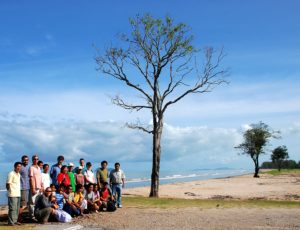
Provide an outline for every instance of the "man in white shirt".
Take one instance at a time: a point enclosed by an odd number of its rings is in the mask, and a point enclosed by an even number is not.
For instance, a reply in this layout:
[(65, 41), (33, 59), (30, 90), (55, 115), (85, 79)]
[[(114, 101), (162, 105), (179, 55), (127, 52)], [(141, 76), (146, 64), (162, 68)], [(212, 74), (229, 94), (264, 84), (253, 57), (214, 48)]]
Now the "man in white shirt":
[(120, 169), (120, 163), (116, 162), (118, 163), (115, 163), (115, 169), (110, 172), (110, 177), (109, 175), (110, 181), (110, 183), (112, 190), (113, 197), (117, 195), (117, 206), (120, 208), (122, 208), (121, 197), (122, 199), (122, 188), (126, 187), (125, 186), (125, 176), (124, 172)]
[(22, 224), (18, 222), (19, 211), (20, 205), (21, 195), (21, 191), (20, 172), (22, 167), (22, 163), (20, 162), (15, 162), (14, 166), (14, 170), (9, 173), (7, 179), (6, 183), (6, 187), (8, 192), (8, 204), (9, 208), (8, 217), (8, 225), (13, 226)]
[(45, 188), (50, 187), (51, 181), (51, 180), (50, 176), (48, 172), (49, 170), (49, 166), (48, 164), (44, 164), (43, 167), (42, 180), (43, 188)]

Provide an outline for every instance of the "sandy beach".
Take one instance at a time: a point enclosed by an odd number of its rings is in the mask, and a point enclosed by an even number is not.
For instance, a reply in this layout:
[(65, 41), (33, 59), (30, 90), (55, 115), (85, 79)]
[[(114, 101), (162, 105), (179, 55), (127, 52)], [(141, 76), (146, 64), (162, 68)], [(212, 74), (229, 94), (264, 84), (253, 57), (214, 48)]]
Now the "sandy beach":
[[(293, 174), (286, 174), (275, 176), (268, 174), (261, 174), (259, 178), (253, 178), (253, 174), (226, 178), (198, 181), (161, 185), (159, 191), (160, 197), (169, 198), (200, 199), (255, 199), (278, 200), (300, 200), (300, 173), (295, 173)], [(150, 191), (149, 187), (141, 187), (137, 188), (124, 189), (124, 194), (128, 196), (148, 196)]]
[[(24, 226), (31, 229), (53, 229), (51, 228), (64, 229), (72, 227), (78, 229), (82, 228), (103, 229), (201, 229), (300, 229), (300, 209), (298, 203), (300, 200), (300, 173), (291, 173), (277, 176), (273, 176), (268, 174), (261, 174), (261, 178), (253, 178), (252, 175), (246, 175), (234, 177), (172, 184), (160, 186), (160, 196), (163, 198), (177, 198), (207, 200), (216, 201), (217, 205), (208, 207), (202, 206), (171, 207), (165, 208), (152, 206), (148, 207), (141, 205), (135, 205), (125, 200), (131, 197), (148, 197), (149, 187), (124, 189), (124, 207), (112, 213), (105, 212), (89, 214), (75, 219), (71, 224), (65, 225), (57, 223), (50, 223), (49, 225), (29, 224), (25, 224)], [(227, 207), (218, 204), (222, 199), (229, 203), (234, 201), (239, 203), (245, 200), (253, 200), (262, 201), (266, 200), (287, 201), (293, 201), (297, 205), (293, 207), (273, 207), (239, 206)], [(0, 227), (5, 226), (6, 222), (2, 219), (0, 222)]]

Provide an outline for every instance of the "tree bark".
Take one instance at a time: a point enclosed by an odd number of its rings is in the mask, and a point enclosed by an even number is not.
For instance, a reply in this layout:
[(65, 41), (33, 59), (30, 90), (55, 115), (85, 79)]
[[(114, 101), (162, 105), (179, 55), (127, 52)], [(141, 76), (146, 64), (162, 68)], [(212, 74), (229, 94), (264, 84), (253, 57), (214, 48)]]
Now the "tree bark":
[(259, 178), (259, 174), (258, 176), (259, 170), (259, 164), (258, 157), (254, 159), (253, 159), (255, 166), (255, 172), (253, 177), (255, 178)]
[(153, 133), (153, 161), (152, 165), (151, 184), (151, 188), (149, 197), (159, 197), (159, 176), (160, 166), (161, 146), (161, 138), (163, 127), (163, 120), (162, 118), (157, 121), (156, 122), (156, 117), (154, 123), (153, 128), (154, 126)]

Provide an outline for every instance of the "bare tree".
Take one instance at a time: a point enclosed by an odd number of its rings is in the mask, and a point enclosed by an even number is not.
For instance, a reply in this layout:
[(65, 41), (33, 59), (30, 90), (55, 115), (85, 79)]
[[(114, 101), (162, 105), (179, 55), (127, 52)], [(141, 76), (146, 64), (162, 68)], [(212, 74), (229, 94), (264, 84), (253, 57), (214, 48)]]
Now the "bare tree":
[[(159, 177), (161, 153), (161, 142), (164, 120), (164, 115), (168, 108), (190, 94), (199, 94), (210, 92), (216, 86), (226, 82), (224, 78), (228, 71), (220, 68), (220, 64), (224, 56), (223, 51), (216, 52), (213, 48), (208, 47), (198, 51), (192, 44), (193, 37), (190, 34), (190, 29), (183, 23), (175, 24), (173, 20), (169, 16), (162, 19), (156, 19), (147, 14), (142, 17), (138, 16), (130, 21), (132, 32), (129, 36), (123, 34), (119, 38), (125, 45), (121, 47), (111, 47), (106, 49), (104, 53), (99, 52), (98, 56), (95, 59), (101, 72), (123, 82), (127, 86), (135, 90), (143, 99), (141, 103), (129, 103), (119, 96), (112, 99), (113, 103), (127, 110), (134, 111), (138, 111), (146, 109), (150, 110), (152, 115), (152, 125), (147, 127), (139, 122), (135, 123), (127, 124), (128, 128), (138, 129), (153, 135), (153, 147), (152, 152), (153, 156), (151, 180), (151, 186), (150, 197), (158, 197), (159, 185)], [(202, 53), (203, 54), (200, 60), (203, 63), (199, 66), (197, 56)]]

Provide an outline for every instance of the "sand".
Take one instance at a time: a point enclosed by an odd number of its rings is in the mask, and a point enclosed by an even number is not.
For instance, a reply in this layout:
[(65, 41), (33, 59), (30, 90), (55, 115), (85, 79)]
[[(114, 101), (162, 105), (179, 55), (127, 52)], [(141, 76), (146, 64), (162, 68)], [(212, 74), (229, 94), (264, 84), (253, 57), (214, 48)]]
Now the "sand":
[[(300, 208), (270, 208), (242, 207), (226, 208), (219, 206), (211, 208), (192, 207), (180, 208), (171, 208), (165, 209), (161, 208), (129, 207), (124, 207), (112, 213), (105, 212), (89, 214), (82, 217), (77, 218), (69, 225), (71, 230), (73, 225), (77, 229), (83, 228), (90, 229), (141, 229), (145, 230), (150, 229), (227, 229), (300, 229)], [(253, 178), (252, 175), (246, 175), (228, 178), (170, 184), (160, 186), (160, 197), (166, 197), (192, 199), (229, 199), (240, 200), (247, 199), (286, 200), (300, 201), (300, 173), (276, 176), (266, 174), (262, 174), (260, 178)], [(147, 197), (149, 193), (149, 187), (133, 188), (124, 190), (125, 196), (143, 196)], [(53, 228), (60, 229), (55, 225), (51, 226), (33, 225), (32, 224), (26, 227), (37, 229), (49, 229)], [(0, 227), (5, 226), (7, 222), (1, 221)]]
[[(204, 199), (256, 199), (279, 200), (300, 200), (300, 173), (290, 174), (275, 176), (268, 174), (261, 174), (259, 178), (253, 178), (252, 174), (234, 177), (219, 179), (214, 179), (199, 181), (177, 183), (165, 185), (161, 185), (159, 189), (159, 196), (166, 198)], [(136, 188), (124, 189), (124, 194), (128, 196), (148, 196), (150, 191), (149, 187)]]

